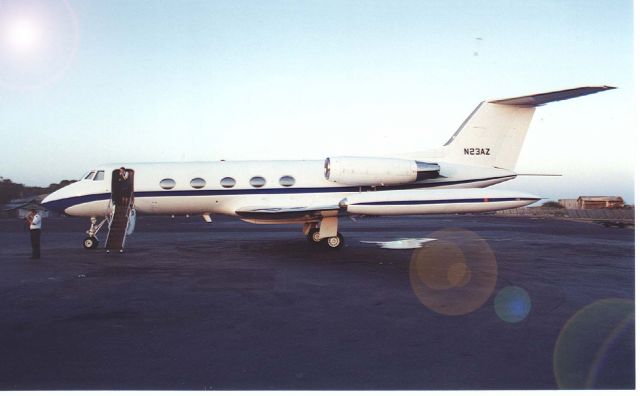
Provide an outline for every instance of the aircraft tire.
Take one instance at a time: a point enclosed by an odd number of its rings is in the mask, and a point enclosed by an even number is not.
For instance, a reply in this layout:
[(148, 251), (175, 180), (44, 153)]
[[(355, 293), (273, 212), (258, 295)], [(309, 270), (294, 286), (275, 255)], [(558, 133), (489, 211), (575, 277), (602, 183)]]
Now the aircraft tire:
[(320, 239), (320, 232), (318, 228), (315, 228), (311, 230), (307, 236), (308, 240), (313, 243), (318, 243), (322, 242), (322, 239)]
[(98, 245), (99, 242), (98, 242), (97, 238), (93, 237), (88, 237), (84, 239), (83, 244), (84, 248), (87, 249), (96, 249)]
[(332, 249), (337, 249), (341, 248), (344, 244), (344, 238), (341, 233), (337, 233), (337, 235), (333, 237), (325, 238), (324, 240), (326, 244), (326, 246)]

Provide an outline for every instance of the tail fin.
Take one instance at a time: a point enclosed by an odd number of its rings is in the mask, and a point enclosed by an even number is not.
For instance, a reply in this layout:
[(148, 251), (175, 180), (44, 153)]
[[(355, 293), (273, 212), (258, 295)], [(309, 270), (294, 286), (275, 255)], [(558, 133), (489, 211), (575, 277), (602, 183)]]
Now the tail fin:
[(463, 123), (444, 146), (446, 162), (450, 162), (481, 166), (495, 167), (512, 170), (514, 169), (526, 135), (528, 128), (536, 107), (547, 103), (569, 99), (616, 88), (607, 86), (596, 87), (583, 87), (506, 99), (486, 101), (481, 103)]

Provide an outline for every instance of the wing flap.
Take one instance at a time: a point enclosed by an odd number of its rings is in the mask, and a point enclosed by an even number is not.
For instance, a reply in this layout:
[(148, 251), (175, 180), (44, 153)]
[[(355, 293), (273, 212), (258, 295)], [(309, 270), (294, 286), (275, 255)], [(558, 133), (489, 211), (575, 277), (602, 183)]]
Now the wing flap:
[(245, 207), (235, 210), (236, 214), (243, 220), (275, 220), (280, 221), (289, 220), (294, 221), (315, 220), (319, 220), (323, 217), (328, 217), (337, 216), (340, 209), (339, 205), (325, 205), (327, 206), (293, 207)]

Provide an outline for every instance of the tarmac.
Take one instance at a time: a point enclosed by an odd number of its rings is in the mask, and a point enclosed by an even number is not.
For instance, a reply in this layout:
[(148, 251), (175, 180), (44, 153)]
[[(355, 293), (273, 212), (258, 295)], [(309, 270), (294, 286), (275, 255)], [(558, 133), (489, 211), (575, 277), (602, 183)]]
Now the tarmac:
[[(83, 249), (81, 243), (89, 222), (85, 219), (57, 218), (43, 219), (42, 259), (30, 260), (29, 235), (20, 219), (0, 219), (0, 355), (0, 390), (265, 390), (269, 389), (328, 390), (426, 390), (573, 389), (586, 388), (631, 389), (635, 388), (634, 231), (558, 219), (470, 215), (340, 220), (340, 230), (347, 244), (336, 252), (310, 244), (296, 225), (253, 225), (222, 216), (209, 225), (200, 218), (140, 217), (123, 253)], [(392, 242), (388, 247), (411, 246), (415, 249), (386, 249), (364, 242)]]

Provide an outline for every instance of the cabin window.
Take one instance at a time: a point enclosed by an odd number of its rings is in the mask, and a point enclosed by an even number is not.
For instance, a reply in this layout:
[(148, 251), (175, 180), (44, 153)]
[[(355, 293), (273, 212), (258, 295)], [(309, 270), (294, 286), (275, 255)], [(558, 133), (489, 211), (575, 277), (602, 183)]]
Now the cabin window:
[(166, 178), (162, 180), (161, 180), (159, 184), (162, 189), (168, 190), (173, 189), (176, 185), (176, 181), (170, 178)]
[(195, 178), (190, 181), (191, 188), (200, 189), (206, 186), (206, 181), (202, 178)]
[(231, 188), (235, 186), (236, 182), (234, 178), (230, 177), (224, 177), (220, 182), (221, 186), (225, 188)]
[(254, 187), (258, 188), (264, 186), (266, 183), (266, 181), (264, 177), (259, 176), (255, 176), (250, 179), (250, 184)]
[(95, 171), (92, 171), (88, 173), (84, 178), (86, 180), (93, 180), (94, 174), (95, 176)]
[(94, 180), (95, 181), (100, 181), (104, 180), (104, 174), (105, 174), (104, 170), (101, 170), (97, 172), (95, 177)]
[(286, 176), (282, 176), (279, 180), (279, 182), (282, 186), (287, 187), (293, 186), (295, 183), (295, 178), (289, 175), (284, 175)]

